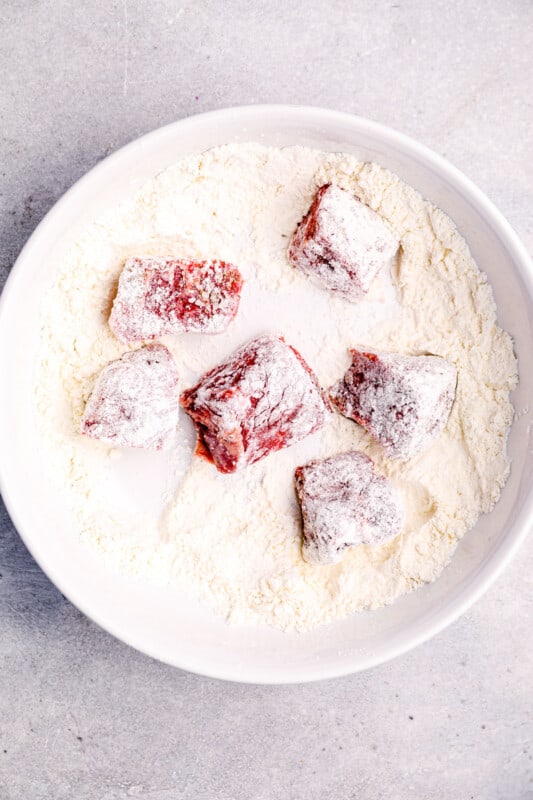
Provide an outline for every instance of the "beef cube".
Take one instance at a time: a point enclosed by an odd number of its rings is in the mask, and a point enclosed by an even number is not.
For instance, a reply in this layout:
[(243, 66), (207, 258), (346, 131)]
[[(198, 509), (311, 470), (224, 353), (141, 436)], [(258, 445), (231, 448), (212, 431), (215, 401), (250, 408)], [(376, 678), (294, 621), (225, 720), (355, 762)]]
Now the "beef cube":
[(124, 354), (120, 359), (108, 363), (101, 371), (86, 405), (82, 420), (81, 432), (91, 438), (100, 440), (117, 447), (129, 447), (153, 449), (161, 449), (171, 444), (177, 427), (179, 408), (177, 368), (173, 357), (166, 347), (158, 343)]
[(151, 257), (127, 259), (119, 279), (118, 290), (108, 323), (119, 340), (126, 343), (151, 340), (165, 334), (192, 332), (213, 334), (225, 331), (238, 312), (242, 282), (242, 277), (237, 267), (222, 261), (195, 261), (173, 258)]
[(401, 531), (404, 520), (404, 509), (400, 494), (391, 481), (376, 473), (371, 459), (361, 452), (351, 451), (321, 461), (317, 460), (297, 468), (295, 475), (296, 489), (301, 508), (303, 523), (303, 556), (309, 563), (321, 565), (339, 562), (346, 549), (358, 545), (380, 545), (397, 536)]
[(330, 399), (343, 415), (355, 420), (372, 434), (383, 446), (389, 457), (402, 460), (408, 460), (425, 450), (442, 432), (447, 422), (454, 399), (457, 376), (455, 367), (444, 359), (433, 355), (411, 356), (388, 353), (367, 353), (351, 349), (352, 364), (343, 378), (330, 389)]
[(369, 290), (372, 283), (378, 274), (391, 260), (398, 248), (398, 241), (384, 220), (374, 211), (347, 191), (327, 183), (319, 189), (307, 214), (300, 223), (293, 236), (288, 251), (289, 262), (327, 289), (343, 296), (353, 302), (359, 301)]
[(251, 341), (239, 349), (226, 361), (203, 376), (197, 385), (182, 394), (181, 403), (196, 425), (199, 437), (198, 453), (202, 453), (212, 460), (220, 472), (231, 473), (255, 462), (273, 452), (296, 443), (320, 428), (324, 423), (328, 407), (315, 376), (298, 352), (277, 335), (264, 335)]

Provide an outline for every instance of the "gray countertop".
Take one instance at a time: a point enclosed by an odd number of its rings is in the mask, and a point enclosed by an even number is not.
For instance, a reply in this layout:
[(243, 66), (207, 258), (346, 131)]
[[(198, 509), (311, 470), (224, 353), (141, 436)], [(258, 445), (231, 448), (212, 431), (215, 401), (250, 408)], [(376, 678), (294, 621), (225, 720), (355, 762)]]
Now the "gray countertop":
[[(63, 598), (31, 559), (2, 506), (0, 512), (0, 800), (120, 800), (136, 796), (153, 800), (331, 800), (470, 800), (533, 800), (533, 538), (529, 539), (509, 569), (469, 612), (435, 639), (391, 663), (345, 679), (292, 687), (259, 687), (228, 684), (180, 672), (133, 651), (92, 624)], [(149, 130), (192, 113), (229, 105), (263, 102), (309, 103), (354, 112), (386, 123), (426, 143), (466, 172), (498, 205), (531, 250), (533, 245), (532, 96), (533, 7), (528, 0), (364, 1), (213, 2), (114, 0), (3, 0), (0, 18), (1, 129), (0, 282), (4, 281), (21, 246), (42, 217), (68, 187), (106, 154)]]

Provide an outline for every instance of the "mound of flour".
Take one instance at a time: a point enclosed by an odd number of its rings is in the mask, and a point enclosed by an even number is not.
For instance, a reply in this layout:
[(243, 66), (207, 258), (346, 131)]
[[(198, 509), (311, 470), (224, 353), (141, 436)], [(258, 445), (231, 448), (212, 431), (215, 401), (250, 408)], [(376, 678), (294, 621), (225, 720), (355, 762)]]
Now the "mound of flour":
[[(43, 305), (41, 353), (35, 388), (41, 443), (54, 482), (69, 504), (76, 535), (114, 570), (148, 581), (171, 582), (198, 596), (233, 623), (265, 623), (286, 629), (303, 630), (361, 609), (382, 606), (423, 583), (435, 580), (451, 557), (459, 539), (496, 503), (509, 472), (505, 441), (514, 413), (508, 396), (517, 379), (511, 337), (498, 327), (492, 292), (451, 220), (387, 170), (343, 154), (328, 154), (300, 147), (277, 149), (249, 144), (222, 147), (181, 161), (153, 179), (136, 196), (88, 228), (60, 265)], [(348, 348), (354, 346), (413, 353), (433, 353), (449, 359), (459, 369), (456, 400), (446, 430), (430, 449), (406, 464), (390, 462), (361, 427), (335, 413), (325, 428), (295, 447), (277, 453), (236, 475), (219, 475), (211, 464), (191, 456), (195, 437), (184, 413), (173, 454), (113, 450), (77, 434), (84, 405), (100, 368), (129, 349), (114, 338), (107, 321), (120, 270), (126, 257), (146, 254), (222, 259), (237, 264), (246, 278), (240, 314), (228, 332), (218, 336), (184, 335), (162, 339), (176, 357), (182, 390), (252, 336), (269, 331), (282, 333), (313, 367), (324, 387), (341, 377), (350, 362)], [(407, 522), (403, 533), (388, 545), (352, 548), (339, 564), (325, 567), (310, 566), (301, 558), (299, 513), (293, 487), (294, 468), (312, 458), (326, 457), (355, 447), (374, 458), (378, 469), (397, 483), (407, 504)], [(379, 278), (362, 304), (354, 305), (319, 289), (287, 263), (286, 250), (289, 237), (321, 183), (333, 182), (352, 191), (383, 216), (402, 242), (390, 275)]]

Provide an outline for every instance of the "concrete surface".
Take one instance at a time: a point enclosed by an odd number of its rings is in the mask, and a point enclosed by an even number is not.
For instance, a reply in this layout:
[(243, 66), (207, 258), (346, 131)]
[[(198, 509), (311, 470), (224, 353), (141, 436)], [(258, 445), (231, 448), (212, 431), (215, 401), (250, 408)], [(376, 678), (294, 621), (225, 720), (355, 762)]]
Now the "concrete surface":
[[(315, 685), (273, 688), (232, 685), (185, 674), (144, 657), (99, 630), (66, 601), (34, 564), (2, 507), (0, 525), (0, 800), (115, 800), (136, 797), (152, 800), (349, 800), (497, 800), (533, 800), (533, 657), (531, 648), (533, 600), (533, 538), (490, 592), (462, 619), (431, 642), (389, 664), (365, 674)], [(493, 198), (531, 249), (533, 244), (531, 130), (533, 7), (528, 0), (353, 2), (347, 0), (270, 2), (187, 2), (128, 0), (2, 0), (0, 15), (1, 133), (0, 266), (2, 283), (24, 241), (57, 198), (103, 156), (146, 131), (195, 112), (235, 104), (278, 101), (311, 103), (355, 112), (395, 126), (449, 157)]]

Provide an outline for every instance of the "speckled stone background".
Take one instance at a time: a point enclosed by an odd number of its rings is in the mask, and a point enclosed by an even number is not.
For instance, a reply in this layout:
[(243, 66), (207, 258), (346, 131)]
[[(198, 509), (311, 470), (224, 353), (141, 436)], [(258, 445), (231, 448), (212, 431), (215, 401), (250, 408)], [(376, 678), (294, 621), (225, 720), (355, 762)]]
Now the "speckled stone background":
[[(0, 800), (268, 800), (533, 800), (533, 537), (501, 579), (460, 621), (419, 649), (368, 673), (319, 684), (275, 688), (234, 685), (201, 678), (161, 665), (121, 644), (89, 622), (61, 596), (28, 555), (2, 506), (0, 513)], [(447, 156), (493, 198), (531, 250), (533, 244), (532, 97), (533, 7), (529, 0), (320, 1), (316, 0), (193, 2), (126, 0), (3, 0), (0, 9), (0, 279), (3, 283), (22, 244), (56, 199), (102, 157), (147, 131), (195, 112), (229, 105), (265, 102), (309, 103), (357, 113), (390, 124)]]

